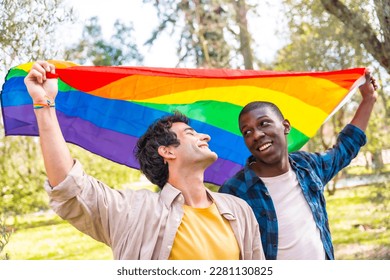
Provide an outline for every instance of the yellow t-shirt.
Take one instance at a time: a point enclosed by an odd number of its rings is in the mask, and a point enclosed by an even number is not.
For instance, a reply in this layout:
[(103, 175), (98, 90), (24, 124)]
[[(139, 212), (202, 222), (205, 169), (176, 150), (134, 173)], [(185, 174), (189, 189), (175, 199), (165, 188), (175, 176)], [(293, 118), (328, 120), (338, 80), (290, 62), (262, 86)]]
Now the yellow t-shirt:
[(214, 202), (209, 208), (193, 208), (183, 204), (184, 214), (182, 220), (177, 232), (172, 248), (169, 259), (172, 260), (238, 260), (240, 257), (240, 252), (238, 244), (230, 225), (229, 221), (223, 218), (219, 212)]

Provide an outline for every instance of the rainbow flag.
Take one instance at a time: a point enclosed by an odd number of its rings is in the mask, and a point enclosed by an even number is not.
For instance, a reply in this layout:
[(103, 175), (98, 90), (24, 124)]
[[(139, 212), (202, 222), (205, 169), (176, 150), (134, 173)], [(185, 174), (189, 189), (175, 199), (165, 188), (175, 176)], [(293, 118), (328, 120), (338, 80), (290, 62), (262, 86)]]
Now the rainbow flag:
[[(59, 76), (59, 91), (56, 101), (56, 108), (62, 131), (67, 142), (76, 144), (94, 153), (121, 164), (138, 169), (139, 165), (133, 154), (133, 150), (138, 139), (153, 121), (175, 110), (179, 110), (191, 119), (190, 125), (196, 130), (211, 135), (210, 148), (218, 154), (218, 160), (206, 170), (205, 181), (219, 185), (242, 168), (249, 154), (238, 128), (238, 115), (242, 107), (252, 101), (259, 100), (275, 102), (292, 125), (292, 130), (288, 137), (289, 151), (294, 151), (302, 147), (316, 132), (323, 123), (346, 102), (354, 91), (364, 80), (364, 68), (359, 68), (328, 72), (285, 72), (218, 69), (190, 69), (112, 66), (80, 66), (70, 62), (60, 61), (51, 61), (56, 67), (56, 71)], [(33, 63), (28, 63), (11, 68), (5, 81), (1, 95), (2, 110), (6, 135), (25, 135), (38, 136), (38, 130), (31, 100), (23, 80)]]

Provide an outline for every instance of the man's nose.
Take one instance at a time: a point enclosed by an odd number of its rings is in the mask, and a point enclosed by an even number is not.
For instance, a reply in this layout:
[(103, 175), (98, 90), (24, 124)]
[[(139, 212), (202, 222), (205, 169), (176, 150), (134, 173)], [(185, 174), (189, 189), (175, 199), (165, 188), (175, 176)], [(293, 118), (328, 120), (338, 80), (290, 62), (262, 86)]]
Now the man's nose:
[(199, 134), (199, 138), (202, 142), (203, 141), (209, 142), (211, 139), (210, 135), (206, 134)]
[(254, 138), (257, 139), (261, 138), (261, 137), (265, 136), (265, 134), (262, 130), (256, 129), (254, 132)]

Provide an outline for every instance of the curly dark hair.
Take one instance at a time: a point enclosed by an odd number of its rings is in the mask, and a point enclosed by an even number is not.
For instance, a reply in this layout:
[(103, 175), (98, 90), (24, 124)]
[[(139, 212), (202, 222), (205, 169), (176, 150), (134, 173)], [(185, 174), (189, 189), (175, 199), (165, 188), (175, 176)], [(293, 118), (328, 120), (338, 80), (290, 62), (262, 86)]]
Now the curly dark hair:
[(144, 135), (139, 138), (134, 153), (140, 164), (140, 169), (145, 176), (154, 184), (156, 184), (161, 190), (167, 181), (169, 173), (168, 169), (168, 165), (164, 163), (164, 159), (159, 154), (157, 149), (161, 146), (168, 146), (173, 145), (176, 147), (180, 145), (180, 143), (175, 132), (170, 129), (173, 123), (180, 122), (187, 124), (189, 124), (189, 119), (183, 114), (179, 112), (174, 112), (173, 114), (165, 116), (157, 120), (151, 125), (148, 128)]

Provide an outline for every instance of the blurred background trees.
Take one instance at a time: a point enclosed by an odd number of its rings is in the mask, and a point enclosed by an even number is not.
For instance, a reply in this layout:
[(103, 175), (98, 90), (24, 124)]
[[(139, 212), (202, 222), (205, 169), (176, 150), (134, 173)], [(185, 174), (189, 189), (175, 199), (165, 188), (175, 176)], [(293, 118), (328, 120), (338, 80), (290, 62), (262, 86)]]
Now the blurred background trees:
[[(389, 113), (390, 97), (388, 84), (390, 71), (388, 66), (390, 53), (389, 20), (389, 1), (377, 1), (357, 0), (353, 2), (328, 0), (283, 0), (284, 14), (288, 23), (288, 28), (285, 35), (289, 38), (289, 42), (279, 51), (273, 68), (279, 70), (310, 71), (323, 71), (366, 66), (372, 67), (380, 85), (378, 90), (379, 96), (367, 133), (369, 140), (368, 144), (359, 153), (370, 155), (370, 167), (377, 173), (384, 168), (382, 153), (382, 149), (388, 149), (390, 139), (388, 133), (390, 117)], [(307, 146), (308, 150), (313, 151), (321, 149), (326, 149), (332, 146), (338, 131), (349, 121), (358, 105), (360, 97), (357, 93), (348, 105), (343, 107), (333, 118), (322, 127), (317, 134)], [(342, 170), (338, 175), (327, 187), (332, 194), (335, 190), (334, 186), (338, 179), (345, 175), (346, 170)]]
[(80, 41), (74, 45), (66, 48), (64, 56), (66, 60), (74, 61), (80, 64), (92, 63), (94, 65), (122, 65), (126, 64), (131, 65), (143, 63), (143, 57), (138, 50), (138, 46), (134, 42), (134, 29), (132, 23), (126, 24), (118, 20), (114, 24), (114, 33), (109, 40), (104, 39), (98, 17), (89, 18), (84, 27)]
[[(4, 79), (5, 75), (10, 67), (30, 61), (59, 57), (66, 59), (71, 59), (79, 63), (83, 63), (91, 61), (97, 65), (116, 65), (136, 62), (141, 64), (142, 58), (132, 40), (132, 25), (117, 21), (114, 27), (116, 32), (109, 41), (105, 41), (102, 37), (98, 19), (94, 17), (87, 22), (79, 42), (74, 46), (68, 46), (64, 53), (62, 46), (58, 45), (62, 25), (71, 23), (75, 21), (73, 9), (62, 0), (0, 0), (0, 25), (1, 73), (1, 79)], [(8, 137), (4, 136), (3, 122), (1, 117), (0, 122), (0, 212), (17, 219), (18, 215), (48, 209), (48, 199), (42, 187), (46, 177), (44, 170), (38, 139), (32, 137), (12, 136)], [(138, 180), (140, 175), (138, 171), (121, 166), (69, 144), (75, 157), (81, 159), (86, 169), (93, 175), (98, 175), (105, 182), (114, 187), (121, 188), (124, 184)]]
[[(59, 0), (0, 0), (0, 7), (0, 59), (1, 79), (3, 80), (9, 68), (15, 65), (48, 57), (54, 57), (59, 53), (56, 44), (57, 29), (62, 24), (72, 21), (73, 9), (64, 6), (63, 1)], [(45, 176), (38, 144), (36, 139), (29, 137), (4, 137), (3, 122), (0, 118), (0, 213), (13, 214), (19, 214), (46, 208), (47, 200), (43, 193), (42, 186)]]

